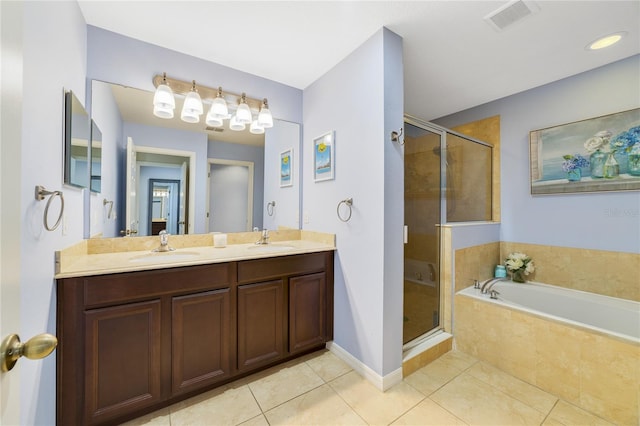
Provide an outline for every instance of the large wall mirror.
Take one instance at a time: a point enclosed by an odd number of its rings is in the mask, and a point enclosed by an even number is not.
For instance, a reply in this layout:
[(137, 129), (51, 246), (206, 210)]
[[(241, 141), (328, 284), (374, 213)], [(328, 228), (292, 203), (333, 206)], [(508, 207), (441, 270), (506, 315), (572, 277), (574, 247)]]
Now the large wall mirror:
[[(161, 119), (153, 115), (153, 92), (93, 80), (91, 91), (91, 116), (101, 131), (101, 190), (105, 198), (114, 200), (114, 216), (108, 217), (104, 214), (104, 232), (99, 233), (103, 237), (155, 235), (165, 220), (172, 225), (173, 233), (184, 234), (215, 232), (240, 232), (265, 227), (269, 229), (288, 228), (300, 229), (300, 174), (297, 169), (294, 174), (295, 186), (280, 187), (280, 152), (293, 148), (293, 153), (300, 153), (301, 125), (276, 119), (272, 128), (262, 135), (253, 135), (247, 130), (238, 132), (225, 128), (208, 128), (203, 116), (200, 123), (185, 123), (179, 119), (182, 99), (176, 95), (176, 113), (174, 119)], [(267, 203), (275, 204), (275, 209), (271, 206), (267, 210)], [(92, 209), (99, 208), (97, 203), (92, 203)], [(101, 215), (89, 214), (92, 219)]]

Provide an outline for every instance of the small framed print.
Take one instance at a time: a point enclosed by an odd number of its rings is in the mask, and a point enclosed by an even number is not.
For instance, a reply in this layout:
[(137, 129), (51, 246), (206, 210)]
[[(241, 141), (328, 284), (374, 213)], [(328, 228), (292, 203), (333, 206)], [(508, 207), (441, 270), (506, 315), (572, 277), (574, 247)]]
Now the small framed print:
[(335, 131), (330, 131), (314, 139), (314, 180), (317, 182), (334, 179), (335, 161)]
[(280, 187), (289, 187), (293, 185), (293, 148), (290, 148), (280, 153)]

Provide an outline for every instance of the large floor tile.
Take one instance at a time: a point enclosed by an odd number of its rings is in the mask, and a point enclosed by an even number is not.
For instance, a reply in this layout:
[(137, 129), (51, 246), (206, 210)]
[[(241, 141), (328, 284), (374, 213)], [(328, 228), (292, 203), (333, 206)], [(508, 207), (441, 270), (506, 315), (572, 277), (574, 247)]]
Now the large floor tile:
[(263, 414), (260, 415), (240, 424), (239, 426), (269, 426), (269, 424), (267, 420)]
[(366, 425), (363, 419), (359, 417), (356, 413), (330, 386), (325, 384), (291, 400), (273, 409), (266, 412), (266, 417), (270, 425)]
[(256, 402), (251, 392), (247, 386), (237, 388), (229, 389), (222, 393), (201, 401), (194, 402), (194, 401), (179, 403), (170, 407), (171, 415), (171, 426), (192, 425), (236, 425), (248, 420), (261, 414), (260, 408)]
[(324, 384), (322, 378), (315, 373), (305, 362), (282, 369), (275, 373), (248, 384), (262, 411), (266, 411)]
[(436, 360), (439, 363), (444, 365), (449, 366), (460, 371), (464, 371), (479, 361), (472, 356), (462, 352), (455, 350), (453, 350), (446, 353)]
[(473, 358), (464, 354), (462, 356), (454, 355), (449, 352), (413, 373), (403, 380), (427, 396), (430, 395), (454, 378), (471, 365), (478, 361)]
[(556, 421), (564, 425), (569, 426), (587, 425), (594, 426), (612, 426), (613, 424), (601, 418), (589, 413), (582, 409), (566, 402), (560, 399), (549, 415), (547, 420)]
[(319, 356), (306, 361), (309, 366), (326, 382), (328, 382), (351, 371), (351, 367), (330, 352), (326, 352)]
[(456, 426), (465, 425), (467, 424), (443, 408), (430, 399), (428, 398), (421, 402), (393, 423), (394, 426), (414, 426), (418, 425), (425, 426)]
[(470, 368), (467, 373), (530, 406), (547, 415), (558, 400), (558, 398), (534, 386), (520, 380), (498, 369), (483, 362), (479, 362)]
[(398, 418), (425, 398), (423, 394), (403, 381), (385, 392), (381, 391), (355, 372), (350, 372), (330, 382), (330, 385), (338, 394), (350, 406), (370, 425), (386, 425)]
[(446, 385), (431, 395), (431, 399), (456, 416), (471, 425), (540, 425), (546, 416), (542, 413), (515, 399), (486, 383), (474, 377), (467, 373), (463, 373), (451, 381)]

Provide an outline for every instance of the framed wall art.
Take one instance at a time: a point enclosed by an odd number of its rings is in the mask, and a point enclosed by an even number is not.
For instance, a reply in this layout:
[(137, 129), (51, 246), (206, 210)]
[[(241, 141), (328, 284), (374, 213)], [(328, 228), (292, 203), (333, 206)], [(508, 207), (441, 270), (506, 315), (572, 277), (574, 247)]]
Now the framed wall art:
[(640, 190), (640, 108), (630, 110), (552, 127), (530, 131), (530, 167), (531, 195), (611, 191)]
[(334, 179), (335, 167), (335, 131), (330, 131), (314, 139), (314, 178), (315, 182), (330, 180)]
[(293, 185), (293, 148), (290, 148), (280, 153), (280, 187), (288, 187)]

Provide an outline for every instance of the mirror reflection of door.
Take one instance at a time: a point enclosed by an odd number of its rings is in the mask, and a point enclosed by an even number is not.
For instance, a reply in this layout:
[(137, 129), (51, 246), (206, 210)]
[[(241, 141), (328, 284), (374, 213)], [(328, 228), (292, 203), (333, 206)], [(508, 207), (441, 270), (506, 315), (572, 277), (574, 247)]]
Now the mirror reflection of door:
[(253, 224), (253, 163), (247, 162), (237, 162), (218, 160), (221, 162), (210, 162), (209, 232), (240, 232), (251, 231)]
[(175, 235), (180, 233), (180, 213), (180, 180), (150, 179), (148, 199), (149, 203), (148, 214), (148, 229), (149, 235), (158, 235), (160, 231), (165, 230), (170, 234)]

